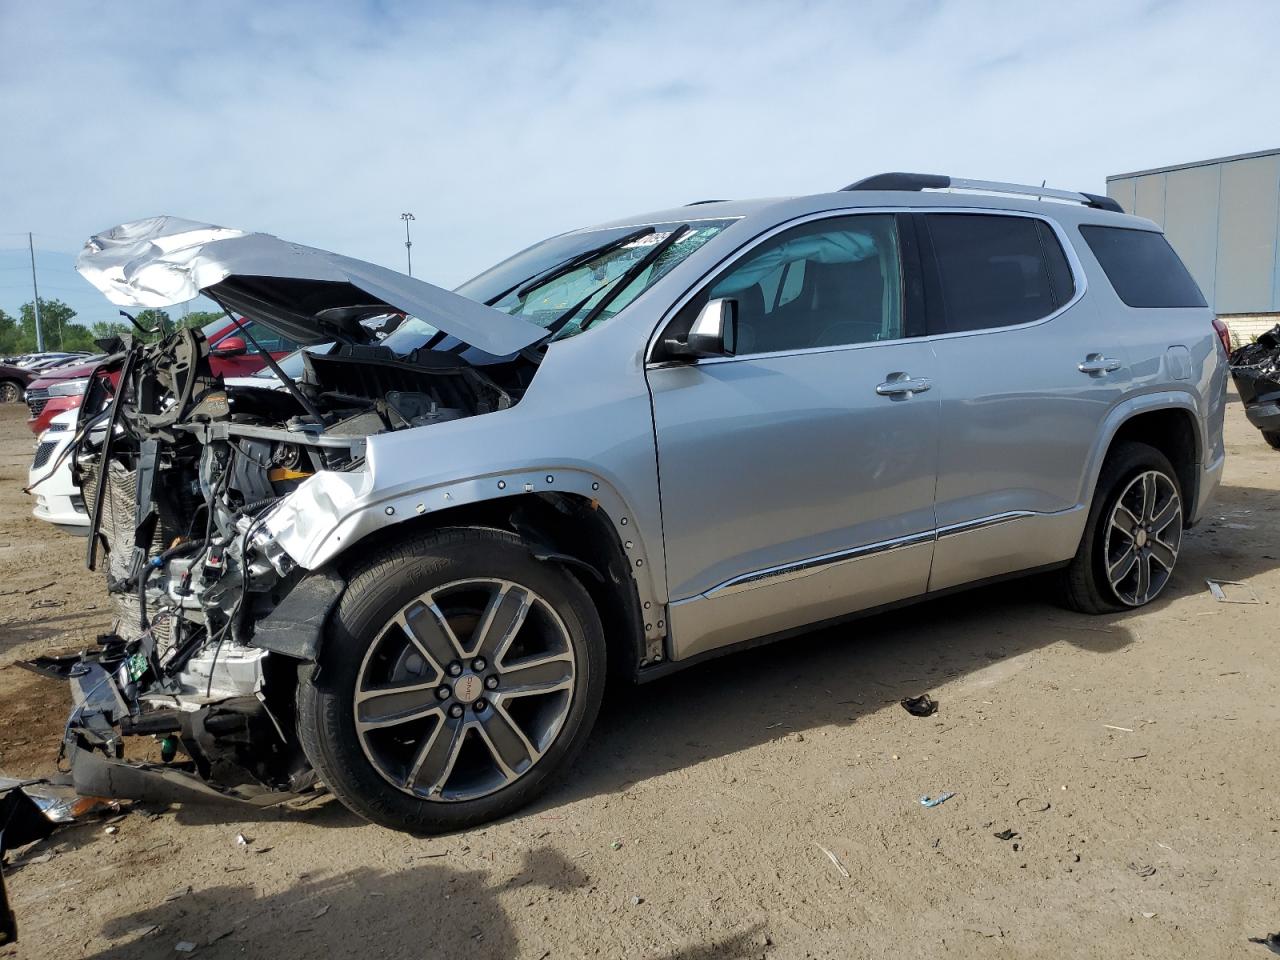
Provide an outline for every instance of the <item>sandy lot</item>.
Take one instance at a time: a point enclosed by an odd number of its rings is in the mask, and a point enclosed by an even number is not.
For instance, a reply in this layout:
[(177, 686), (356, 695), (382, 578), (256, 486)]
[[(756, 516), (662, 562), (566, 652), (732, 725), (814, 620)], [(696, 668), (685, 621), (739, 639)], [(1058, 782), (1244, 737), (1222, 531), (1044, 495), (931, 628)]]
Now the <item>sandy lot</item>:
[[(217, 809), (132, 810), (110, 835), (100, 820), (77, 825), (12, 857), (6, 873), (23, 940), (0, 957), (173, 957), (179, 940), (196, 944), (195, 956), (639, 958), (959, 956), (1261, 958), (1270, 954), (1245, 939), (1280, 929), (1280, 760), (1276, 604), (1280, 599), (1280, 460), (1232, 405), (1226, 483), (1211, 518), (1188, 536), (1176, 577), (1160, 602), (1138, 614), (1089, 619), (1056, 609), (1036, 582), (1016, 582), (922, 605), (711, 664), (634, 691), (615, 691), (574, 774), (534, 809), (485, 830), (422, 841), (366, 825), (328, 798), (242, 820)], [(8, 666), (15, 658), (84, 644), (108, 624), (98, 582), (81, 567), (84, 543), (32, 521), (22, 485), (33, 445), (18, 408), (0, 408), (0, 744), (0, 770), (9, 775), (50, 771), (68, 700), (59, 686)], [(1205, 589), (1205, 576), (1245, 580), (1262, 600), (1258, 605), (1217, 604)], [(931, 718), (912, 718), (896, 701), (928, 690), (942, 705)], [(931, 810), (918, 800), (944, 791), (956, 796)]]

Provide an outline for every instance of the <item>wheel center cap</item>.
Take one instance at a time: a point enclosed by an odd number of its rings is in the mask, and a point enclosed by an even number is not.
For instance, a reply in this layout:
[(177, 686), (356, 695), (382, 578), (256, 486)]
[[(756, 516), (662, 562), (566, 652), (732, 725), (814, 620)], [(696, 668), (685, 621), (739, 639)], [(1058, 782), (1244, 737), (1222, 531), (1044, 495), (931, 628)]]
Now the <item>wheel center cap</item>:
[(1148, 541), (1148, 535), (1146, 529), (1139, 529), (1135, 536), (1135, 545), (1140, 548), (1144, 547)]
[(469, 673), (455, 680), (454, 689), (454, 694), (459, 701), (469, 704), (478, 699), (483, 690), (483, 682), (480, 677), (474, 674)]

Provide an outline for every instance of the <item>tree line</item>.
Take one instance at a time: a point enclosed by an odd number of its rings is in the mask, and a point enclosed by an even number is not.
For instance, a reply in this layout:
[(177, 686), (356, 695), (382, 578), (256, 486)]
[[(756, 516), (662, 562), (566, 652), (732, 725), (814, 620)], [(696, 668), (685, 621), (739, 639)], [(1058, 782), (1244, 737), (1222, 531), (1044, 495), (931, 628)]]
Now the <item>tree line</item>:
[[(102, 352), (94, 341), (126, 333), (142, 336), (123, 316), (119, 320), (94, 322), (88, 326), (75, 322), (76, 311), (62, 300), (42, 298), (39, 302), (45, 349), (52, 351), (74, 352), (79, 351)], [(0, 309), (0, 357), (18, 355), (35, 352), (37, 341), (34, 302), (22, 304), (17, 318)], [(226, 316), (219, 311), (193, 311), (174, 322), (165, 310), (145, 309), (132, 314), (140, 325), (149, 331), (159, 329), (170, 332), (177, 326), (200, 327)], [(159, 333), (151, 333), (142, 338), (149, 340), (158, 338)]]

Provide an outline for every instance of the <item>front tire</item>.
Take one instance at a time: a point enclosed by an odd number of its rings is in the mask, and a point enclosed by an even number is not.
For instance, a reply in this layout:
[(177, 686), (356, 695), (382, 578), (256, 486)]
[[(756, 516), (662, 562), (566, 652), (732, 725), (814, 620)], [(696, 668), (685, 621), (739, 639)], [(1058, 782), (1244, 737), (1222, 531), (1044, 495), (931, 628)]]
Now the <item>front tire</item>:
[(1280, 451), (1280, 432), (1274, 431), (1262, 431), (1262, 436), (1269, 446)]
[(1171, 463), (1160, 451), (1144, 443), (1126, 442), (1110, 452), (1101, 471), (1086, 526), (1077, 554), (1060, 576), (1064, 605), (1081, 612), (1098, 614), (1139, 607), (1153, 601), (1168, 584), (1180, 549), (1183, 515), (1180, 486)]
[(299, 735), (305, 752), (327, 786), (353, 812), (379, 825), (423, 835), (458, 830), (499, 818), (529, 803), (546, 789), (581, 749), (598, 712), (605, 680), (605, 642), (598, 614), (582, 585), (559, 564), (536, 560), (521, 538), (499, 530), (464, 528), (432, 531), (378, 552), (356, 570), (332, 618), (319, 668), (303, 669), (297, 694)]

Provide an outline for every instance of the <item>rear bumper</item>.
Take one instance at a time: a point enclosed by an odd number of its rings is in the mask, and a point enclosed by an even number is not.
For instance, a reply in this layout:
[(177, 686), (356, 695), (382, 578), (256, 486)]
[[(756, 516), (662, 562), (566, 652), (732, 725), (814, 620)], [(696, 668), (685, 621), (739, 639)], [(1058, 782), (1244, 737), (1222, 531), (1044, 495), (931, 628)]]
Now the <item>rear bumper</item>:
[(1225, 461), (1225, 452), (1214, 462), (1207, 465), (1202, 469), (1195, 503), (1191, 514), (1187, 519), (1188, 526), (1198, 523), (1204, 516), (1215, 497), (1221, 482)]
[(1280, 401), (1264, 402), (1246, 406), (1245, 413), (1250, 423), (1261, 431), (1268, 432), (1280, 432)]

